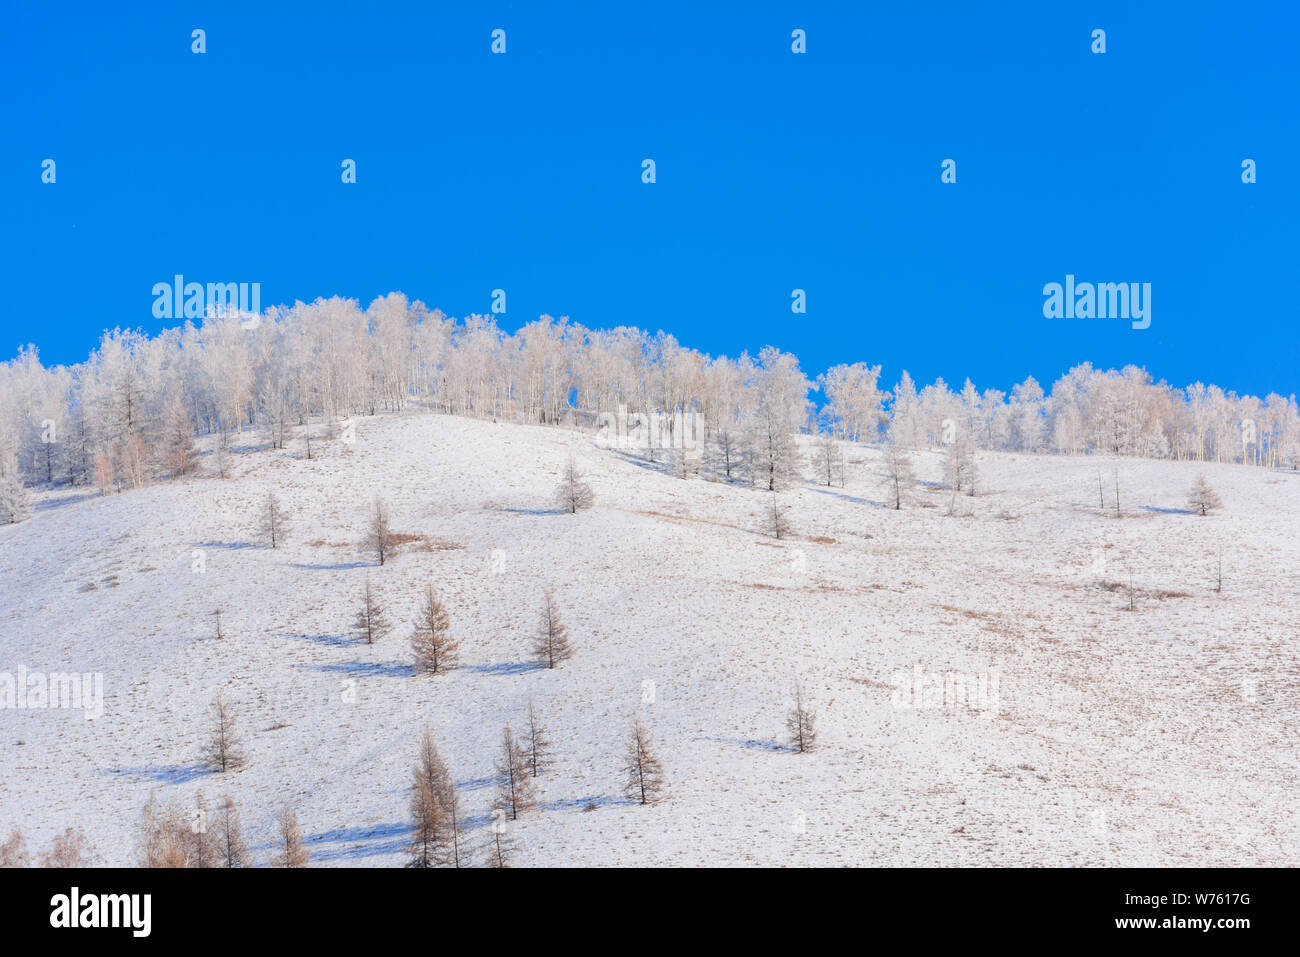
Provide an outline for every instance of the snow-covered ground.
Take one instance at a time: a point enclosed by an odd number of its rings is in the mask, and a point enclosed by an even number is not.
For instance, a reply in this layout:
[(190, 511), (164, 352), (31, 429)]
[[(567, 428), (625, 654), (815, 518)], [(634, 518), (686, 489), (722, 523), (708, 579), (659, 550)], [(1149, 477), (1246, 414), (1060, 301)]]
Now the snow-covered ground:
[[(779, 542), (764, 532), (768, 496), (745, 488), (673, 477), (574, 431), (417, 414), (358, 420), (354, 444), (333, 440), (311, 461), (294, 449), (237, 454), (231, 479), (197, 478), (101, 498), (81, 489), (42, 494), (30, 521), (0, 530), (0, 668), (103, 673), (104, 716), (91, 721), (75, 710), (0, 710), (0, 837), (17, 825), (37, 851), (69, 825), (85, 831), (101, 864), (134, 864), (139, 814), (152, 789), (164, 802), (233, 796), (259, 863), (270, 859), (276, 811), (295, 807), (316, 865), (403, 864), (411, 770), (423, 726), (430, 726), (458, 784), (474, 842), (487, 842), (500, 734), (535, 702), (553, 737), (558, 762), (541, 781), (539, 805), (513, 826), (518, 865), (822, 864), (1300, 865), (1300, 820), (1296, 814), (1300, 551), (1300, 475), (1238, 466), (1203, 467), (1226, 508), (1205, 518), (1182, 511), (1198, 465), (1123, 459), (1119, 465), (1123, 518), (1098, 510), (1098, 468), (1112, 504), (1113, 466), (1095, 459), (981, 454), (981, 492), (950, 515), (937, 452), (914, 456), (921, 488), (901, 512), (884, 508), (877, 450), (851, 446), (846, 487), (805, 486), (785, 494), (795, 536)], [(433, 583), (461, 641), (461, 668), (444, 676), (414, 675), (407, 638), (425, 584)], [(664, 802), (644, 808), (621, 797), (621, 766), (629, 726), (638, 713), (650, 728), (671, 782)], [(251, 759), (244, 770), (216, 775), (198, 764), (217, 689), (231, 701)], [(552, 586), (579, 653), (554, 671), (531, 666), (529, 645), (544, 588)], [(977, 702), (906, 708), (892, 682), (917, 673), (983, 684)], [(386, 499), (395, 531), (421, 537), (380, 568), (359, 544), (374, 495)], [(373, 648), (349, 636), (367, 575), (388, 606), (396, 631)], [(558, 472), (572, 451), (596, 492), (596, 507), (572, 516), (551, 509)], [(798, 676), (817, 715), (818, 749), (802, 756), (785, 748), (784, 723)], [(273, 487), (294, 522), (287, 547), (267, 549), (256, 534), (258, 504)], [(224, 639), (215, 638), (213, 610), (221, 608)], [(1223, 591), (1213, 590), (1222, 553)]]

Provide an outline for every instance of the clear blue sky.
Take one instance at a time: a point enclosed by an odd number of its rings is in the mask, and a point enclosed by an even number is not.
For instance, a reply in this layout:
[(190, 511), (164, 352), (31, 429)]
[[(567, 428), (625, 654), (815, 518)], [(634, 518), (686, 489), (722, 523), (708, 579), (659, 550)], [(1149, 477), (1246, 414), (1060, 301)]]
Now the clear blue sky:
[[(263, 305), (340, 294), (363, 302), (396, 288), (454, 315), (488, 311), (493, 288), (508, 291), (507, 330), (547, 313), (597, 327), (637, 324), (717, 355), (773, 344), (796, 353), (812, 375), (837, 361), (882, 363), (890, 385), (904, 366), (916, 377), (1006, 389), (1029, 373), (1049, 381), (1077, 362), (1136, 363), (1177, 385), (1201, 378), (1243, 392), (1300, 391), (1300, 185), (1300, 36), (1296, 3), (673, 3), (97, 3), (12, 3), (0, 42), (0, 255), (5, 283), (0, 339), (3, 355), (32, 340), (48, 363), (80, 361), (106, 326), (162, 327), (151, 313), (153, 284), (182, 272), (190, 281), (260, 281)], [(1045, 320), (1042, 287), (1069, 272), (1081, 280), (1152, 282), (1152, 328), (1137, 332), (1120, 320)], [(808, 291), (807, 316), (789, 312), (794, 287)], [(507, 54), (490, 54), (490, 31), (507, 30)], [(807, 30), (808, 53), (790, 53), (792, 29)], [(641, 160), (656, 159), (658, 183), (641, 184)], [(358, 183), (340, 182), (342, 159), (358, 161)], [(939, 183), (944, 158), (957, 160), (957, 184)], [(207, 53), (191, 54), (191, 29), (206, 29)], [(1106, 29), (1107, 53), (1090, 53), (1092, 29)], [(57, 183), (40, 183), (42, 159), (56, 159)], [(1241, 161), (1257, 160), (1258, 183), (1241, 183)]]

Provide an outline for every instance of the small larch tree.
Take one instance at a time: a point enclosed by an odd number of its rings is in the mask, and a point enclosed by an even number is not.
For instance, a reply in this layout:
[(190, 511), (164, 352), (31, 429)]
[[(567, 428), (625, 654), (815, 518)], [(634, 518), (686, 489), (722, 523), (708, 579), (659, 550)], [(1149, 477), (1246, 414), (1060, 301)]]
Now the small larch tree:
[(787, 728), (792, 748), (799, 753), (810, 751), (816, 744), (815, 715), (808, 707), (800, 684), (796, 681), (794, 705), (787, 718)]
[(306, 868), (310, 860), (310, 852), (306, 849), (295, 811), (287, 807), (280, 812), (277, 821), (277, 842), (279, 850), (273, 861), (273, 866), (281, 868)]
[(425, 728), (414, 772), (410, 803), (413, 823), (411, 844), (408, 849), (411, 867), (429, 867), (442, 863), (460, 866), (460, 833), (458, 797), (451, 774), (439, 753), (430, 730)]
[(528, 756), (509, 725), (504, 728), (502, 748), (496, 767), (498, 781), (496, 807), (515, 820), (519, 814), (532, 806), (534, 802), (531, 779), (528, 770)]
[(568, 630), (561, 620), (552, 592), (548, 589), (544, 594), (543, 605), (534, 639), (534, 652), (537, 662), (547, 668), (555, 668), (559, 663), (573, 656), (574, 650), (568, 635)]
[(208, 740), (204, 747), (203, 756), (206, 764), (214, 770), (222, 773), (242, 767), (246, 762), (246, 755), (243, 749), (241, 738), (236, 728), (233, 711), (222, 695), (218, 694), (210, 708), (210, 728)]
[(451, 636), (449, 616), (435, 594), (433, 587), (429, 584), (425, 591), (425, 596), (411, 641), (417, 671), (437, 674), (452, 670), (457, 666), (459, 658), (459, 642)]
[(790, 537), (792, 533), (792, 528), (787, 509), (779, 503), (777, 493), (771, 492), (769, 506), (764, 516), (767, 533), (780, 540)]
[(542, 725), (534, 704), (530, 699), (523, 745), (525, 752), (527, 767), (534, 778), (550, 764), (550, 751), (551, 743), (548, 733)]
[(514, 852), (514, 844), (509, 832), (509, 827), (505, 820), (494, 820), (491, 828), (492, 836), (488, 843), (486, 865), (490, 868), (508, 868)]
[(909, 454), (900, 446), (892, 442), (885, 448), (885, 475), (886, 501), (889, 508), (899, 511), (910, 494), (914, 483), (914, 474)]
[(1188, 498), (1188, 508), (1202, 516), (1208, 515), (1211, 511), (1222, 507), (1222, 502), (1218, 495), (1209, 485), (1203, 473), (1198, 475)]
[(558, 506), (563, 510), (572, 514), (590, 507), (594, 504), (594, 494), (590, 486), (585, 482), (572, 456), (567, 459), (561, 474), (561, 480), (556, 496)]
[(284, 543), (287, 530), (286, 519), (283, 509), (278, 499), (273, 492), (268, 492), (261, 509), (260, 528), (262, 536), (273, 550)]
[(624, 769), (625, 778), (624, 791), (628, 798), (644, 805), (654, 803), (662, 797), (666, 786), (666, 779), (663, 767), (652, 751), (649, 733), (639, 718), (634, 724), (628, 741)]
[(818, 435), (811, 457), (811, 463), (818, 482), (829, 487), (836, 485), (843, 486), (845, 477), (845, 458), (842, 448), (830, 431)]
[(217, 849), (219, 866), (230, 868), (250, 867), (252, 863), (246, 842), (243, 836), (241, 817), (233, 799), (227, 796), (222, 798), (215, 813), (214, 830)]
[(206, 800), (201, 791), (196, 796), (191, 822), (186, 835), (188, 866), (196, 868), (211, 868), (219, 865), (219, 848), (213, 819), (208, 809)]
[(390, 528), (387, 507), (381, 498), (375, 497), (367, 528), (365, 543), (367, 547), (375, 556), (378, 565), (382, 566), (391, 555), (393, 548), (393, 534)]
[(354, 627), (356, 635), (368, 644), (373, 644), (384, 637), (391, 631), (391, 627), (380, 601), (373, 589), (369, 577), (367, 577)]

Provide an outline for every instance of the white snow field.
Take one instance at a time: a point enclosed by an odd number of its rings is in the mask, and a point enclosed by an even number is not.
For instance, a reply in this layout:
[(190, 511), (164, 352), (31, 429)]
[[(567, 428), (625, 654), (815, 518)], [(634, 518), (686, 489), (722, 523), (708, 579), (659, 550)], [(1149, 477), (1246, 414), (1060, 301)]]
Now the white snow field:
[[(764, 531), (769, 494), (700, 479), (680, 480), (629, 454), (598, 448), (590, 433), (418, 413), (357, 419), (355, 443), (325, 442), (316, 458), (249, 445), (226, 481), (206, 476), (103, 497), (83, 489), (42, 493), (28, 522), (0, 529), (0, 670), (103, 673), (104, 716), (52, 708), (0, 710), (0, 833), (18, 826), (37, 852), (69, 825), (85, 831), (98, 864), (136, 864), (139, 815), (152, 789), (163, 802), (234, 797), (257, 863), (271, 860), (277, 811), (295, 807), (315, 866), (397, 866), (406, 862), (409, 781), (422, 729), (429, 725), (460, 789), (472, 844), (485, 849), (492, 825), (493, 769), (505, 723), (519, 727), (531, 698), (551, 730), (557, 762), (539, 781), (539, 804), (512, 826), (517, 865), (1300, 865), (1297, 653), (1300, 649), (1300, 475), (1244, 466), (1120, 460), (1121, 518), (1114, 517), (1110, 460), (980, 453), (981, 493), (949, 504), (937, 451), (914, 455), (920, 486), (901, 512), (884, 508), (878, 450), (850, 445), (846, 488), (804, 485), (785, 494), (794, 536), (779, 542)], [(461, 641), (461, 668), (443, 676), (415, 675), (408, 640), (422, 588), (433, 583)], [(643, 807), (623, 798), (621, 765), (629, 726), (639, 713), (651, 730), (670, 782), (664, 801)], [(219, 775), (199, 764), (212, 700), (224, 688), (250, 753), (246, 768)], [(528, 650), (544, 588), (553, 587), (578, 654), (553, 671), (533, 667)], [(949, 683), (985, 681), (983, 698), (908, 707), (892, 680), (918, 671)], [(381, 568), (359, 544), (375, 494), (387, 500), (394, 531), (418, 537)], [(366, 576), (386, 602), (395, 632), (372, 647), (349, 634)], [(800, 755), (786, 747), (785, 722), (797, 676), (817, 716), (818, 748)], [(569, 452), (587, 474), (597, 504), (575, 515), (552, 509), (557, 476)], [(293, 520), (289, 544), (273, 550), (258, 541), (257, 506), (273, 488)], [(1226, 506), (1205, 518), (1185, 512), (1186, 493), (1202, 470)], [(224, 638), (216, 639), (212, 611), (221, 608)], [(1108, 509), (1098, 509), (1099, 469)]]

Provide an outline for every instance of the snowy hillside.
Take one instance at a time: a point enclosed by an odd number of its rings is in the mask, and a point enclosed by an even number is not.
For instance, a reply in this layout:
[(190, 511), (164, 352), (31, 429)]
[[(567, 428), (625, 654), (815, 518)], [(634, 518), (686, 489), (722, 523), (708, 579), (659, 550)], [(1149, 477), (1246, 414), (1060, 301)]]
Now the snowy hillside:
[[(493, 768), (505, 724), (521, 725), (531, 698), (552, 735), (557, 763), (539, 781), (539, 804), (511, 827), (519, 865), (792, 864), (923, 864), (1300, 865), (1300, 821), (1296, 814), (1300, 551), (1300, 474), (1244, 466), (1124, 459), (1118, 464), (1122, 518), (1099, 508), (1099, 466), (1110, 505), (1115, 477), (1109, 459), (979, 453), (981, 494), (949, 501), (938, 452), (913, 455), (919, 487), (900, 511), (884, 508), (879, 450), (849, 445), (846, 487), (805, 484), (783, 495), (793, 534), (779, 541), (765, 530), (769, 494), (700, 479), (682, 480), (628, 453), (598, 448), (589, 433), (419, 413), (359, 419), (353, 444), (335, 439), (312, 451), (236, 450), (231, 478), (196, 477), (104, 497), (84, 488), (37, 494), (30, 521), (0, 528), (0, 670), (102, 672), (105, 714), (92, 721), (76, 710), (0, 710), (0, 831), (18, 826), (37, 849), (69, 825), (83, 829), (102, 864), (135, 864), (140, 812), (150, 794), (184, 805), (229, 794), (239, 807), (256, 861), (269, 861), (278, 810), (295, 808), (315, 865), (403, 865), (412, 769), (423, 727), (430, 727), (458, 785), (471, 843), (482, 849), (492, 830)], [(461, 667), (445, 676), (414, 673), (409, 638), (424, 587), (432, 583), (461, 643)], [(623, 798), (621, 766), (630, 724), (642, 716), (670, 782), (663, 802), (643, 807)], [(217, 690), (230, 701), (250, 757), (244, 769), (218, 775), (199, 764)], [(545, 588), (552, 588), (578, 653), (553, 671), (534, 667), (528, 650)], [(910, 708), (893, 682), (919, 673), (982, 688), (979, 701)], [(393, 531), (411, 538), (380, 568), (361, 544), (375, 494), (387, 501)], [(803, 755), (786, 747), (785, 723), (798, 677), (817, 717), (818, 747)], [(560, 471), (571, 452), (596, 493), (594, 508), (566, 515), (551, 503)], [(350, 634), (367, 576), (397, 627), (372, 647)], [(257, 532), (259, 506), (273, 488), (291, 519), (289, 542), (273, 551)], [(1205, 517), (1185, 512), (1186, 493), (1202, 470), (1226, 507)]]

